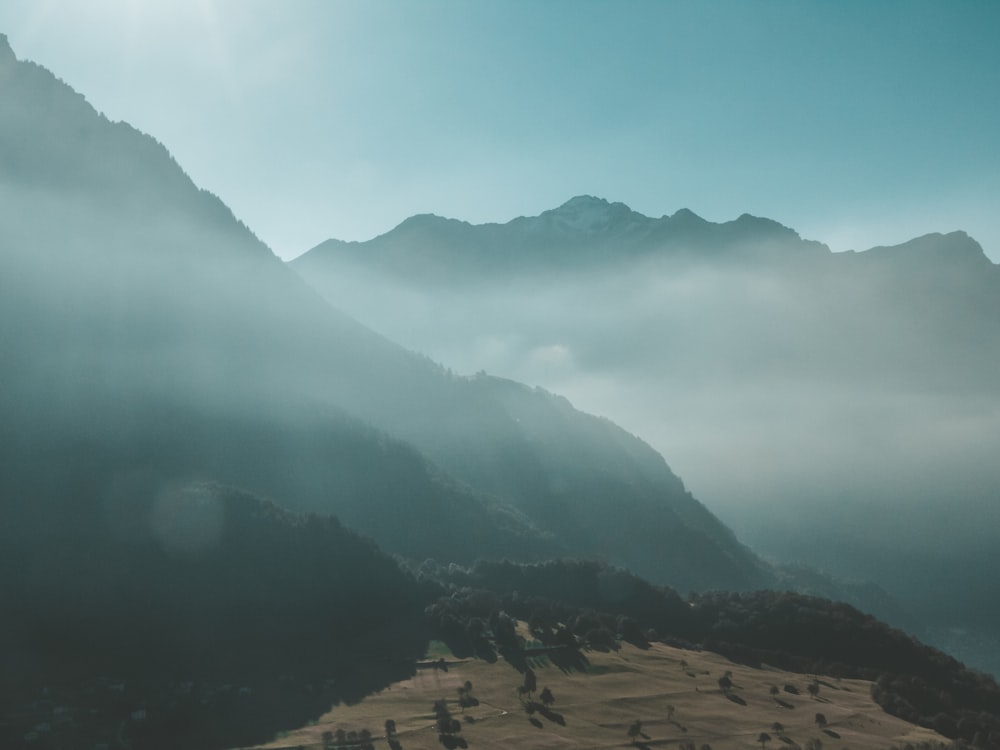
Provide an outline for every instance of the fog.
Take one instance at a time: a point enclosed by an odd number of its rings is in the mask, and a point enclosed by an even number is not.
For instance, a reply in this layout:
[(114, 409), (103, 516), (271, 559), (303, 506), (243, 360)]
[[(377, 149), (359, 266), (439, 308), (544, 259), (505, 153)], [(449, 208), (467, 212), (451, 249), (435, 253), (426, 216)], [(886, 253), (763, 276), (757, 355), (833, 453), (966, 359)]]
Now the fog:
[(992, 623), (993, 609), (965, 585), (972, 574), (995, 564), (995, 531), (1000, 521), (1000, 386), (994, 376), (1000, 369), (1000, 275), (972, 239), (960, 234), (930, 236), (904, 246), (837, 255), (793, 237), (762, 249), (741, 250), (731, 241), (687, 252), (677, 241), (636, 253), (628, 237), (578, 238), (578, 244), (604, 242), (610, 262), (581, 250), (576, 258), (558, 255), (547, 265), (520, 250), (510, 225), (488, 225), (453, 245), (431, 234), (415, 239), (398, 230), (366, 244), (320, 248), (292, 263), (316, 288), (375, 329), (463, 373), (483, 370), (564, 394), (579, 409), (608, 417), (656, 447), (693, 493), (759, 553), (776, 560), (805, 562), (847, 577), (879, 581), (910, 608), (941, 621)]
[[(0, 158), (5, 166), (0, 184), (0, 341), (3, 345), (0, 444), (12, 468), (2, 481), (6, 554), (44, 562), (63, 534), (80, 550), (121, 542), (123, 527), (175, 557), (213, 544), (211, 512), (202, 538), (186, 522), (171, 528), (172, 497), (197, 502), (186, 489), (192, 482), (214, 482), (258, 494), (296, 511), (334, 513), (353, 529), (370, 535), (395, 555), (469, 563), (478, 557), (536, 559), (566, 555), (608, 560), (680, 589), (760, 587), (775, 576), (687, 491), (656, 452), (610, 423), (575, 411), (561, 398), (508, 380), (456, 376), (425, 356), (393, 343), (329, 304), (239, 222), (220, 199), (196, 187), (161, 144), (125, 124), (110, 122), (47, 70), (9, 57), (0, 61)], [(134, 516), (119, 514), (121, 486), (134, 490)], [(50, 580), (75, 575), (55, 565)]]

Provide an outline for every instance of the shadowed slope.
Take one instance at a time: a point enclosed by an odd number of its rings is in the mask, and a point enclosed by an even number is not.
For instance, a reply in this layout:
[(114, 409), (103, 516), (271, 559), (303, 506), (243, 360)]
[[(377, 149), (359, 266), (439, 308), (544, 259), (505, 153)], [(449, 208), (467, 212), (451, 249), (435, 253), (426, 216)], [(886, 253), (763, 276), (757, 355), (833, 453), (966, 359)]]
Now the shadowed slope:
[[(408, 554), (466, 560), (473, 554), (537, 557), (541, 550), (626, 561), (649, 576), (681, 586), (750, 586), (766, 577), (754, 558), (690, 496), (658, 455), (620, 430), (575, 411), (563, 399), (492, 378), (462, 378), (382, 338), (328, 305), (237, 221), (217, 198), (196, 188), (160, 144), (124, 124), (109, 122), (67, 86), (38, 66), (9, 58), (0, 65), (0, 158), (5, 166), (0, 205), (0, 339), (6, 354), (1, 366), (5, 446), (34, 445), (58, 434), (60, 450), (48, 454), (54, 463), (90, 451), (113, 458), (103, 482), (134, 471), (213, 478), (275, 496), (292, 508), (338, 511), (388, 545)], [(692, 556), (662, 553), (665, 539), (673, 551), (689, 543)], [(4, 509), (14, 514), (39, 498)]]

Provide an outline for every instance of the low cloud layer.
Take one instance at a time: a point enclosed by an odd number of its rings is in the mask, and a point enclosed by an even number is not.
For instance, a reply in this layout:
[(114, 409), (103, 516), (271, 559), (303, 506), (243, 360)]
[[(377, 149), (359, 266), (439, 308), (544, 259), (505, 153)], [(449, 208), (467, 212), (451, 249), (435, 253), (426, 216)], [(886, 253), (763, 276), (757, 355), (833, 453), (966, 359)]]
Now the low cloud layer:
[(1000, 285), (995, 266), (963, 268), (966, 237), (937, 237), (935, 249), (917, 245), (899, 253), (825, 255), (810, 263), (621, 263), (584, 272), (549, 273), (526, 277), (488, 277), (462, 284), (426, 284), (434, 269), (426, 269), (423, 285), (343, 264), (335, 274), (306, 276), (334, 302), (380, 332), (462, 373), (482, 370), (540, 386), (568, 397), (578, 408), (610, 418), (657, 448), (690, 489), (759, 552), (780, 560), (811, 562), (845, 575), (884, 580), (906, 594), (912, 566), (965, 568), (989, 558), (1000, 516), (1000, 475), (993, 458), (1000, 453), (1000, 389), (992, 374), (1000, 370), (995, 294)]

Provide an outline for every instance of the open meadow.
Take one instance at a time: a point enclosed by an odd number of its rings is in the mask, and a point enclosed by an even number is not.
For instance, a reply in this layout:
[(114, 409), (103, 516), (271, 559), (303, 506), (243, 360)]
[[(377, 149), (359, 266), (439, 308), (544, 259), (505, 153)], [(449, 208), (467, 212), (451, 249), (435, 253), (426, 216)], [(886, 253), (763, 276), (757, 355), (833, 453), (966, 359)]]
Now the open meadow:
[[(744, 667), (713, 653), (683, 650), (657, 643), (644, 650), (624, 643), (616, 652), (587, 651), (582, 663), (558, 666), (546, 656), (528, 657), (527, 663), (537, 680), (533, 691), (525, 693), (526, 675), (503, 660), (492, 663), (478, 659), (456, 659), (436, 641), (414, 676), (352, 705), (338, 705), (314, 723), (258, 747), (262, 749), (372, 746), (420, 750), (459, 747), (487, 750), (503, 748), (670, 748), (789, 748), (888, 748), (912, 743), (944, 741), (939, 735), (886, 714), (871, 700), (869, 682)], [(443, 699), (461, 731), (439, 734), (434, 703)], [(386, 720), (394, 721), (395, 733), (387, 737)]]

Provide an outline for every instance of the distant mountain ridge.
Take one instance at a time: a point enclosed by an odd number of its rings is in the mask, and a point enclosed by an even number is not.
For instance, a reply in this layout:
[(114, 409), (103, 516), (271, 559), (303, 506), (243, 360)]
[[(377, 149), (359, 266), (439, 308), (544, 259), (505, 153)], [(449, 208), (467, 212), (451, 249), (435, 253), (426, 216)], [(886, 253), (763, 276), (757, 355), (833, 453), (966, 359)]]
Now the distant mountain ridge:
[[(946, 348), (953, 376), (986, 377), (998, 344), (994, 329), (974, 322), (1000, 317), (1000, 267), (990, 261), (979, 244), (963, 231), (930, 234), (893, 247), (878, 247), (862, 252), (835, 253), (774, 221), (744, 214), (732, 222), (711, 223), (684, 209), (660, 218), (645, 217), (622, 204), (581, 195), (554, 209), (501, 224), (474, 225), (430, 215), (411, 217), (389, 232), (362, 243), (329, 240), (289, 262), (317, 290), (381, 332), (450, 364), (478, 370), (467, 356), (453, 362), (441, 345), (486, 335), (528, 348), (533, 340), (541, 346), (564, 339), (573, 353), (585, 360), (602, 356), (586, 350), (591, 341), (570, 343), (586, 331), (562, 312), (529, 314), (493, 299), (507, 292), (526, 310), (534, 305), (534, 297), (550, 293), (563, 307), (577, 305), (609, 351), (623, 346), (617, 338), (653, 340), (658, 309), (675, 303), (645, 290), (654, 282), (678, 289), (678, 305), (694, 284), (700, 285), (688, 311), (705, 303), (739, 308), (728, 323), (742, 338), (741, 347), (752, 337), (811, 353), (801, 364), (816, 370), (823, 365), (838, 373), (848, 364), (843, 357), (831, 360), (815, 341), (792, 339), (791, 324), (781, 320), (787, 310), (806, 318), (824, 338), (839, 337), (875, 359), (888, 357), (877, 338), (893, 336), (892, 350), (908, 341), (907, 380), (934, 369), (927, 358), (943, 356), (936, 347)], [(617, 294), (620, 307), (644, 307), (637, 321), (626, 321), (613, 333), (611, 321), (619, 314), (608, 306)], [(982, 337), (975, 347), (941, 329), (960, 325)], [(879, 319), (858, 317), (879, 305), (878, 295), (885, 297)], [(468, 321), (483, 318), (486, 325), (477, 331)], [(487, 296), (463, 299), (474, 288)], [(463, 316), (450, 314), (468, 303)], [(672, 317), (685, 314), (681, 309), (670, 309)], [(713, 296), (708, 284), (721, 284)], [(957, 363), (968, 362), (960, 376)], [(859, 304), (842, 306), (851, 297)], [(922, 300), (914, 305), (902, 297)], [(608, 308), (606, 317), (594, 312)]]
[(983, 268), (992, 264), (978, 243), (964, 232), (934, 233), (891, 247), (876, 247), (864, 253), (851, 252), (835, 254), (821, 242), (802, 239), (797, 232), (771, 219), (743, 214), (736, 219), (720, 223), (711, 222), (684, 208), (657, 218), (645, 216), (620, 203), (582, 194), (536, 216), (515, 218), (505, 223), (473, 224), (432, 214), (414, 215), (388, 232), (366, 241), (327, 240), (291, 261), (293, 267), (307, 271), (337, 256), (337, 261), (402, 277), (412, 273), (429, 274), (425, 281), (467, 275), (473, 282), (481, 272), (531, 273), (546, 269), (570, 274), (578, 267), (651, 258), (702, 261), (718, 255), (735, 260), (743, 254), (753, 257), (778, 252), (784, 260), (806, 257), (862, 255), (866, 259), (908, 256), (911, 261), (941, 259), (950, 262), (960, 257)]
[(402, 278), (413, 274), (427, 282), (458, 280), (481, 281), (484, 274), (529, 274), (541, 271), (571, 273), (596, 266), (665, 256), (697, 259), (725, 247), (727, 255), (781, 251), (787, 243), (796, 243), (796, 253), (826, 254), (830, 251), (819, 243), (804, 241), (792, 230), (773, 221), (744, 214), (730, 223), (712, 224), (685, 208), (659, 218), (649, 218), (621, 204), (590, 196), (576, 196), (560, 206), (533, 217), (520, 217), (503, 224), (474, 225), (425, 213), (409, 218), (392, 230), (366, 242), (327, 241), (292, 261), (293, 267), (307, 273), (335, 255), (338, 263), (352, 263), (367, 270), (375, 270)]

